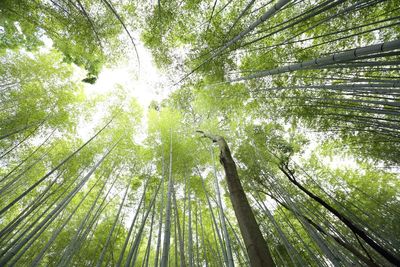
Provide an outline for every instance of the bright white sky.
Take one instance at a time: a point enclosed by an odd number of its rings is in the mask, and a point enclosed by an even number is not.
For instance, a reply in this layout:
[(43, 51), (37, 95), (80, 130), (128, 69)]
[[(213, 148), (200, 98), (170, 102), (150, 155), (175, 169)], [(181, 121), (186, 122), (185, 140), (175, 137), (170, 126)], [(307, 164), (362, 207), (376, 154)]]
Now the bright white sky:
[[(135, 41), (140, 60), (140, 73), (139, 70), (136, 54), (131, 43), (129, 53), (125, 54), (126, 58), (116, 65), (109, 67), (103, 67), (94, 85), (84, 82), (84, 91), (88, 99), (97, 96), (113, 92), (117, 86), (121, 86), (126, 92), (126, 99), (135, 98), (142, 107), (143, 111), (142, 126), (142, 131), (135, 136), (136, 142), (141, 142), (145, 137), (145, 129), (147, 129), (147, 110), (149, 105), (153, 100), (157, 102), (167, 98), (172, 89), (171, 80), (157, 68), (152, 58), (151, 52), (145, 47), (138, 36)], [(107, 111), (100, 109), (96, 114), (92, 114), (92, 120), (89, 122), (82, 120), (78, 128), (79, 135), (84, 139), (90, 138), (93, 134), (92, 129), (96, 126)], [(82, 71), (78, 71), (78, 75), (82, 75)], [(84, 78), (86, 74), (84, 74), (80, 79)]]
[(158, 70), (153, 61), (150, 51), (145, 48), (141, 42), (136, 40), (136, 45), (140, 59), (140, 72), (138, 77), (138, 67), (136, 55), (132, 48), (131, 51), (127, 56), (127, 60), (120, 64), (111, 68), (103, 68), (95, 84), (94, 85), (86, 84), (85, 88), (85, 92), (88, 96), (110, 92), (114, 89), (116, 85), (120, 85), (131, 94), (126, 97), (135, 97), (145, 110), (146, 110), (152, 100), (159, 101), (166, 98), (171, 91), (166, 86), (171, 82)]
[[(88, 97), (106, 93), (112, 92), (117, 85), (120, 85), (131, 94), (126, 97), (135, 97), (144, 109), (145, 111), (152, 100), (159, 101), (166, 98), (171, 91), (170, 80), (167, 79), (155, 65), (150, 52), (147, 48), (144, 47), (137, 34), (136, 34), (135, 43), (140, 59), (140, 73), (138, 73), (138, 64), (135, 52), (131, 44), (130, 52), (126, 54), (126, 60), (124, 60), (119, 64), (110, 68), (104, 67), (100, 73), (95, 84), (85, 84), (84, 90)], [(52, 40), (42, 35), (42, 40), (45, 45), (41, 50), (50, 50), (53, 44)], [(83, 79), (86, 75), (77, 69), (77, 75)]]

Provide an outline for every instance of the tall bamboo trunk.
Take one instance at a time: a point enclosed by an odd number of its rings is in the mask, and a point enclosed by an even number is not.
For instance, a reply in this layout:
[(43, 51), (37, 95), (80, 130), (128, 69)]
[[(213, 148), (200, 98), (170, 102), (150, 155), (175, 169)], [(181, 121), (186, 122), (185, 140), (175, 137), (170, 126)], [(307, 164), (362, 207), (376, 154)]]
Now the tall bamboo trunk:
[[(202, 187), (204, 191), (206, 198), (209, 210), (211, 215), (212, 221), (212, 223), (211, 223), (214, 235), (215, 242), (216, 244), (219, 243), (220, 245), (224, 260), (225, 264), (228, 265), (228, 259), (226, 251), (222, 241), (222, 238), (217, 227), (218, 227), (217, 223), (212, 207), (207, 190), (206, 190), (204, 182), (204, 180), (203, 178), (201, 179), (202, 183)], [(220, 250), (217, 250), (218, 255), (218, 259), (220, 259)], [(200, 176), (200, 172), (198, 170), (198, 172)], [(215, 237), (218, 237), (218, 241), (217, 243), (217, 238)], [(222, 260), (221, 263), (222, 265)]]
[(159, 256), (161, 245), (161, 236), (163, 220), (164, 199), (164, 174), (165, 176), (164, 169), (164, 150), (162, 147), (162, 170), (161, 193), (161, 197), (159, 213), (160, 213), (159, 218), (159, 225), (157, 241), (156, 253), (155, 257), (155, 261), (154, 266), (158, 267)]
[(360, 58), (360, 57), (369, 55), (373, 54), (378, 55), (383, 52), (392, 51), (400, 48), (400, 39), (391, 41), (362, 47), (360, 47), (342, 52), (334, 53), (330, 55), (305, 61), (299, 63), (283, 66), (268, 70), (260, 71), (250, 75), (236, 79), (229, 80), (231, 82), (235, 82), (268, 76), (278, 74), (300, 70), (317, 68), (318, 67), (334, 64), (352, 61)]
[(298, 182), (290, 169), (286, 166), (280, 166), (280, 170), (286, 175), (290, 182), (297, 186), (301, 190), (305, 193), (310, 197), (319, 203), (333, 214), (340, 220), (355, 234), (361, 238), (372, 248), (387, 260), (396, 266), (400, 266), (400, 259), (399, 259), (389, 251), (385, 248), (372, 239), (369, 234), (359, 227), (352, 221), (329, 204), (319, 197), (315, 195), (304, 187)]
[(171, 196), (173, 184), (172, 179), (172, 132), (170, 129), (170, 143), (169, 164), (169, 171), (168, 190), (167, 197), (166, 216), (165, 223), (164, 238), (162, 255), (161, 262), (161, 267), (166, 267), (168, 264), (169, 253), (170, 243), (170, 236), (171, 214)]
[(143, 211), (144, 215), (143, 215), (141, 224), (136, 235), (136, 236), (133, 241), (132, 246), (127, 257), (125, 265), (126, 267), (131, 266), (136, 266), (136, 261), (143, 233), (146, 221), (152, 209), (159, 191), (161, 184), (162, 183), (160, 183), (156, 190), (147, 210), (143, 209)]
[(127, 236), (126, 236), (124, 244), (122, 248), (116, 265), (117, 267), (121, 266), (125, 252), (126, 249), (129, 242), (130, 237), (132, 233), (134, 227), (138, 216), (139, 216), (139, 212), (144, 201), (147, 187), (148, 181), (147, 179), (145, 186), (144, 184), (144, 186), (142, 196), (136, 209), (136, 211), (131, 223)]
[(180, 260), (180, 266), (182, 267), (186, 267), (185, 255), (183, 237), (182, 239), (181, 229), (177, 204), (175, 190), (173, 190), (173, 194), (174, 206), (176, 221), (178, 234), (179, 242)]
[(189, 267), (193, 267), (193, 247), (192, 230), (192, 224), (191, 211), (191, 195), (189, 191), (188, 196), (188, 251), (189, 263)]
[(49, 225), (60, 213), (70, 202), (71, 200), (76, 194), (84, 185), (88, 181), (91, 176), (105, 159), (108, 156), (118, 143), (119, 141), (113, 145), (94, 166), (90, 170), (81, 180), (75, 187), (72, 191), (68, 193), (66, 197), (59, 203), (57, 205), (35, 228), (31, 230), (29, 234), (23, 239), (19, 242), (15, 244), (15, 246), (1, 256), (0, 261), (0, 266), (6, 265), (18, 252), (23, 247), (33, 238), (37, 238), (38, 235), (35, 235), (40, 231), (44, 231)]
[(205, 267), (208, 267), (208, 262), (206, 249), (204, 237), (204, 228), (202, 216), (202, 209), (200, 205), (199, 215), (200, 217), (201, 235), (201, 244), (203, 255), (203, 260), (205, 264)]
[(99, 258), (96, 264), (97, 267), (103, 266), (102, 265), (103, 261), (109, 244), (110, 244), (112, 236), (115, 230), (117, 224), (123, 207), (130, 187), (131, 178), (125, 190), (125, 192), (123, 198), (119, 206), (119, 208), (116, 217), (112, 226), (111, 230), (110, 230), (105, 243), (103, 246), (103, 248)]

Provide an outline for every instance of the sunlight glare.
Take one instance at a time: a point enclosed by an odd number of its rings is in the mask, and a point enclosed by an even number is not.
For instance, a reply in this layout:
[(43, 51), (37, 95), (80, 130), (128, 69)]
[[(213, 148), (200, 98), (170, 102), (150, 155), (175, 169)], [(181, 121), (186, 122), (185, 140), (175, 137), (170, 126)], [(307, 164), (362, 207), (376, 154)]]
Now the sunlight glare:
[(168, 80), (155, 65), (150, 52), (146, 49), (140, 41), (137, 42), (137, 48), (140, 58), (140, 72), (138, 76), (138, 66), (136, 56), (133, 52), (127, 55), (127, 60), (120, 65), (109, 68), (104, 68), (101, 72), (95, 84), (85, 84), (85, 92), (87, 96), (108, 93), (112, 92), (118, 84), (127, 90), (128, 93), (127, 98), (133, 97), (137, 99), (140, 105), (146, 110), (148, 106), (153, 100), (158, 102), (166, 98), (171, 90), (167, 87)]

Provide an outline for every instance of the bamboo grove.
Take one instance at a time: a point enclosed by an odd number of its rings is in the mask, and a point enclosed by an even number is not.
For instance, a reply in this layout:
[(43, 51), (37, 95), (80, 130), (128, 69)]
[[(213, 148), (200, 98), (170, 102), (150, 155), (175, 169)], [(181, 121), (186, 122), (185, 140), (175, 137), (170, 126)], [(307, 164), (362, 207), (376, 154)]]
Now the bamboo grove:
[[(0, 9), (0, 266), (356, 266), (400, 266), (400, 26), (400, 3), (396, 0), (258, 0), (160, 0), (156, 1), (76, 0), (1, 0)], [(170, 91), (168, 97), (144, 107), (130, 92), (130, 86), (116, 86), (111, 93), (88, 95), (85, 89), (100, 85), (102, 71), (127, 60), (129, 54), (137, 76), (146, 76), (140, 46), (147, 48), (161, 73), (170, 79), (160, 89)]]

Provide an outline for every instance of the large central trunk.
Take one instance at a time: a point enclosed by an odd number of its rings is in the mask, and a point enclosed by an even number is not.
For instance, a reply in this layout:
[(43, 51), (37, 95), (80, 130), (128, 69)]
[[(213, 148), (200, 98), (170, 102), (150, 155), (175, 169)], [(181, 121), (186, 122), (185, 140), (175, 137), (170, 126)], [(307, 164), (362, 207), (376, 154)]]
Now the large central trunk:
[(240, 181), (237, 171), (236, 165), (233, 159), (229, 148), (224, 138), (220, 136), (214, 136), (200, 132), (206, 137), (210, 138), (215, 143), (219, 144), (220, 154), (220, 161), (225, 171), (227, 183), (231, 201), (234, 209), (250, 261), (251, 267), (266, 267), (275, 266), (266, 242), (263, 237), (250, 206)]

